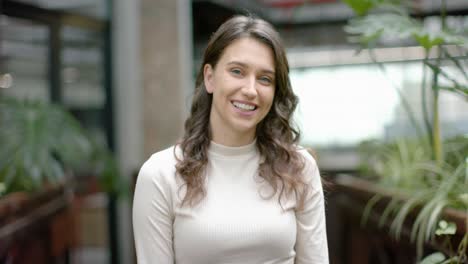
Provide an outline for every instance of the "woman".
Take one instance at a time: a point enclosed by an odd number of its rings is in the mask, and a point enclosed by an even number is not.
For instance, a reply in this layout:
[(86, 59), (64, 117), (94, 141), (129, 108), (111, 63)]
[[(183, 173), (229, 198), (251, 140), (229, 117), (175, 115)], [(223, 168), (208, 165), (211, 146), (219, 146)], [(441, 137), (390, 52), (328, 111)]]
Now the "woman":
[(142, 167), (139, 174), (134, 198), (133, 221), (137, 257), (140, 264), (151, 263), (201, 264), (236, 263), (242, 264), (255, 263), (328, 263), (328, 254), (324, 210), (324, 201), (319, 172), (316, 163), (306, 150), (296, 145), (299, 134), (291, 125), (291, 118), (297, 104), (297, 98), (293, 93), (288, 75), (289, 69), (285, 53), (278, 34), (268, 23), (260, 19), (242, 16), (236, 16), (223, 24), (210, 39), (196, 83), (196, 89), (192, 104), (191, 113), (185, 124), (185, 134), (179, 145), (154, 154)]

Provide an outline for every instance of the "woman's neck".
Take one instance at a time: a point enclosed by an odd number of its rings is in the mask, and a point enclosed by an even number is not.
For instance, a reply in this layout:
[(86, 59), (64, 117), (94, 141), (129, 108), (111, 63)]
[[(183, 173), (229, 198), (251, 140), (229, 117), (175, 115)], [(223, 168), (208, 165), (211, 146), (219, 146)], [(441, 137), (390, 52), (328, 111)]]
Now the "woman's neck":
[(251, 133), (236, 133), (236, 131), (219, 131), (212, 127), (211, 125), (211, 140), (216, 143), (222, 145), (232, 147), (236, 147), (243, 146), (247, 145), (251, 143), (255, 140), (255, 132)]

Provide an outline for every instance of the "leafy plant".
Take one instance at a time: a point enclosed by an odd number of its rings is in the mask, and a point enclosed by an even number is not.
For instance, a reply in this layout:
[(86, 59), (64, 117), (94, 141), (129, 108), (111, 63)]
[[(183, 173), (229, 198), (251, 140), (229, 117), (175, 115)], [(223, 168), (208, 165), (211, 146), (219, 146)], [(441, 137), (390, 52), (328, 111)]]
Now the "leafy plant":
[[(431, 153), (438, 164), (443, 162), (438, 107), (439, 90), (446, 90), (462, 96), (468, 100), (468, 76), (466, 72), (466, 60), (452, 56), (446, 45), (457, 45), (465, 55), (468, 50), (468, 37), (456, 34), (445, 25), (445, 11), (442, 11), (442, 25), (439, 31), (428, 30), (419, 20), (412, 18), (402, 4), (395, 4), (396, 1), (382, 0), (368, 1), (370, 5), (363, 14), (361, 1), (345, 1), (359, 16), (351, 19), (345, 29), (351, 36), (350, 41), (360, 44), (361, 49), (367, 48), (372, 58), (382, 72), (386, 73), (385, 66), (378, 61), (372, 49), (377, 45), (382, 38), (391, 39), (407, 40), (418, 45), (424, 49), (425, 56), (423, 60), (423, 75), (421, 87), (422, 108), (425, 133), (416, 120), (407, 100), (401, 92), (400, 87), (395, 87), (402, 103), (418, 133), (421, 138), (427, 138), (427, 142), (431, 148)], [(465, 77), (465, 83), (460, 83), (441, 66), (442, 58), (453, 65)], [(432, 113), (427, 108), (428, 90), (430, 87), (432, 92)], [(434, 73), (430, 86), (426, 82), (428, 69)], [(437, 58), (431, 60), (429, 55), (433, 49), (437, 49)], [(444, 81), (451, 85), (440, 85)]]
[[(391, 232), (399, 239), (402, 228), (411, 211), (418, 207), (419, 212), (414, 221), (411, 232), (411, 240), (416, 242), (418, 260), (422, 257), (424, 242), (434, 239), (441, 213), (446, 206), (468, 211), (467, 195), (468, 185), (468, 172), (466, 159), (468, 155), (468, 138), (461, 136), (450, 139), (443, 142), (440, 131), (439, 108), (439, 95), (442, 90), (454, 93), (468, 101), (468, 80), (466, 56), (468, 52), (468, 38), (460, 32), (449, 28), (446, 23), (445, 0), (441, 1), (441, 28), (436, 31), (425, 28), (423, 23), (410, 15), (406, 1), (378, 0), (344, 0), (355, 12), (357, 17), (351, 19), (345, 29), (351, 36), (350, 41), (360, 45), (358, 52), (367, 49), (373, 61), (385, 75), (388, 75), (385, 65), (377, 60), (374, 49), (384, 39), (394, 39), (420, 46), (424, 52), (424, 59), (422, 60), (423, 74), (421, 81), (421, 101), (422, 123), (419, 122), (401, 88), (393, 84), (410, 120), (419, 137), (410, 139), (399, 139), (395, 142), (385, 143), (370, 141), (363, 143), (361, 147), (364, 152), (364, 160), (370, 161), (362, 167), (364, 173), (378, 175), (380, 184), (395, 189), (399, 189), (398, 193), (405, 193), (405, 199), (396, 196), (389, 202), (380, 219), (380, 226), (392, 217)], [(458, 254), (447, 259), (442, 254), (434, 254), (426, 258), (423, 263), (459, 263), (466, 255), (466, 234), (459, 247), (464, 247), (465, 251), (458, 250)], [(381, 195), (376, 195), (368, 203), (363, 216), (363, 223), (374, 205), (381, 199)], [(453, 67), (462, 78), (455, 77), (444, 68), (447, 64)]]
[(113, 192), (121, 192), (121, 183), (116, 164), (107, 148), (99, 144), (89, 136), (76, 119), (63, 108), (57, 105), (25, 100), (18, 100), (10, 98), (1, 98), (0, 103), (0, 154), (0, 181), (3, 185), (5, 193), (20, 191), (36, 192), (46, 184), (56, 184), (64, 181), (75, 171), (85, 166), (100, 176), (106, 191)]
[[(440, 252), (435, 252), (425, 257), (419, 264), (432, 264), (430, 263), (439, 264), (464, 263), (467, 261), (466, 250), (467, 250), (468, 234), (465, 234), (460, 245), (458, 249), (458, 255), (448, 258)], [(450, 241), (450, 237), (456, 233), (456, 224), (452, 222), (448, 222), (444, 220), (440, 220), (437, 228), (435, 232), (436, 236), (444, 236), (445, 240), (445, 245), (446, 243), (452, 252), (453, 250), (451, 247)]]
[[(374, 142), (373, 151), (367, 152), (376, 154), (373, 161), (367, 165), (367, 172), (378, 176), (379, 183), (387, 188), (393, 189), (396, 195), (391, 199), (380, 217), (379, 226), (382, 227), (386, 222), (391, 221), (390, 230), (396, 239), (400, 239), (403, 226), (406, 220), (415, 208), (420, 209), (414, 220), (410, 236), (411, 241), (416, 242), (418, 258), (422, 256), (424, 242), (434, 239), (437, 221), (444, 208), (449, 207), (461, 210), (468, 210), (468, 203), (461, 198), (467, 194), (468, 184), (466, 171), (468, 167), (463, 159), (455, 160), (451, 163), (445, 163), (442, 167), (435, 162), (430, 160), (423, 152), (420, 145), (410, 141), (401, 140), (395, 143), (378, 145)], [(383, 196), (377, 193), (368, 203), (363, 214), (362, 224), (366, 223), (369, 214), (372, 209)], [(459, 145), (465, 145), (465, 148), (460, 148), (458, 153), (451, 154), (455, 157), (467, 152), (468, 137)], [(370, 150), (367, 144), (366, 151)]]

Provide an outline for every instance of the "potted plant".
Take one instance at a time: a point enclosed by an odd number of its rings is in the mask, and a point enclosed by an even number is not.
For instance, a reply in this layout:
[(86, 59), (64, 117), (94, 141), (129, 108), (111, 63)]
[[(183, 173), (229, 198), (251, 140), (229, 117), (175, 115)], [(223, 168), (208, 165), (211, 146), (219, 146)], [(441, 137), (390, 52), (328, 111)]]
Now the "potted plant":
[[(50, 217), (70, 207), (74, 189), (81, 183), (76, 177), (75, 172), (86, 170), (99, 178), (103, 190), (115, 194), (121, 194), (125, 185), (119, 176), (116, 163), (107, 147), (93, 140), (70, 113), (61, 106), (48, 103), (2, 97), (0, 101), (0, 163), (0, 260), (11, 257), (12, 251), (11, 246), (15, 239), (25, 239), (35, 222), (44, 222), (46, 217)], [(17, 223), (28, 223), (21, 225)]]
[[(362, 191), (359, 186), (369, 186), (360, 180), (358, 185), (354, 184), (347, 178), (337, 179), (337, 184), (344, 190), (359, 190), (348, 194), (359, 193), (367, 205), (362, 211), (364, 223), (368, 219), (373, 209), (380, 208), (378, 224), (382, 227), (386, 225), (395, 238), (400, 238), (405, 226), (410, 226), (409, 237), (416, 245), (418, 261), (424, 257), (424, 243), (438, 243), (442, 252), (436, 252), (422, 260), (427, 263), (465, 263), (467, 259), (468, 235), (466, 231), (468, 226), (468, 168), (468, 138), (464, 135), (443, 139), (440, 130), (439, 97), (442, 90), (454, 93), (468, 101), (468, 77), (465, 57), (468, 50), (468, 39), (465, 32), (457, 31), (449, 27), (446, 22), (446, 2), (441, 0), (440, 29), (435, 31), (427, 29), (421, 22), (410, 15), (408, 2), (393, 0), (343, 0), (346, 4), (354, 10), (356, 17), (349, 20), (345, 29), (351, 36), (351, 40), (367, 50), (374, 62), (384, 74), (388, 75), (385, 65), (379, 61), (374, 52), (382, 39), (399, 39), (421, 47), (424, 52), (424, 58), (421, 62), (423, 69), (423, 74), (420, 87), (422, 122), (420, 122), (414, 112), (414, 107), (408, 101), (400, 87), (395, 87), (403, 107), (416, 133), (416, 137), (401, 138), (391, 142), (369, 141), (361, 145), (366, 163), (362, 167), (363, 174), (374, 176), (378, 187), (369, 187), (373, 192)], [(456, 71), (456, 77), (446, 69), (448, 64)]]

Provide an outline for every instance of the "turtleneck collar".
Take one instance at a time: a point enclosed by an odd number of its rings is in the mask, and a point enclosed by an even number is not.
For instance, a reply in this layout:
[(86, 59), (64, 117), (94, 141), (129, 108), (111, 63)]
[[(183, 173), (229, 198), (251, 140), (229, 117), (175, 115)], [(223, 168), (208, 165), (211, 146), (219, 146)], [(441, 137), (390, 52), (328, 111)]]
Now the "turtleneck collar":
[(226, 146), (216, 143), (212, 141), (210, 143), (209, 150), (208, 150), (210, 154), (213, 154), (217, 156), (231, 157), (242, 156), (254, 153), (256, 152), (256, 140), (255, 138), (253, 142), (243, 146), (236, 147), (232, 147)]

